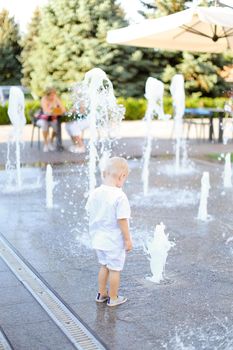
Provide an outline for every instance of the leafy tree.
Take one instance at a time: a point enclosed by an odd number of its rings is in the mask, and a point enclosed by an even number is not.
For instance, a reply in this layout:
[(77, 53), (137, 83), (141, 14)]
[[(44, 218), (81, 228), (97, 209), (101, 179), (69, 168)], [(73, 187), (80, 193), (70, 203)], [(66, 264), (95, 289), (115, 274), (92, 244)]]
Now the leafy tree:
[(180, 11), (184, 10), (185, 5), (185, 1), (183, 0), (167, 0), (147, 1), (141, 0), (141, 2), (145, 7), (146, 9), (151, 10), (152, 10), (151, 13), (153, 17), (158, 17), (167, 15)]
[(185, 87), (189, 94), (196, 93), (201, 96), (215, 97), (223, 95), (226, 91), (230, 89), (229, 83), (226, 82), (222, 77), (221, 71), (225, 65), (231, 64), (232, 60), (232, 55), (229, 56), (225, 55), (217, 54), (198, 54), (187, 52), (182, 53), (183, 58), (182, 62), (174, 67), (170, 65), (167, 66), (162, 75), (164, 82), (170, 82), (173, 75), (177, 73), (181, 73), (184, 75), (185, 83)]
[[(173, 75), (177, 73), (183, 73), (185, 80), (185, 87), (188, 93), (198, 93), (205, 96), (212, 96), (212, 97), (221, 95), (225, 90), (229, 89), (229, 85), (224, 80), (221, 76), (220, 73), (224, 66), (232, 63), (232, 55), (220, 54), (210, 54), (206, 53), (202, 54), (178, 51), (170, 54), (172, 59), (161, 74), (161, 79), (165, 82), (170, 83)], [(146, 1), (142, 0), (141, 2), (145, 5), (145, 8), (149, 9), (149, 16), (154, 17), (168, 15), (175, 12), (180, 11), (186, 8), (186, 0), (156, 0)], [(207, 5), (209, 1), (203, 0), (202, 5)], [(167, 56), (167, 52), (163, 51), (164, 58)]]
[[(182, 62), (182, 52), (177, 51), (177, 52), (163, 50), (159, 49), (154, 51), (154, 61), (155, 65), (154, 70), (157, 74), (151, 75), (169, 84), (165, 84), (165, 92), (169, 92), (169, 85), (171, 77), (175, 74), (175, 67)], [(182, 10), (184, 5), (184, 0), (170, 0), (166, 1), (158, 0), (141, 0), (141, 3), (145, 6), (145, 11), (140, 11), (140, 14), (147, 18), (154, 18), (170, 14), (178, 10)]]
[(21, 73), (21, 65), (19, 60), (19, 56), (21, 51), (21, 48), (19, 42), (20, 38), (18, 25), (15, 22), (13, 17), (10, 17), (8, 10), (3, 9), (0, 13), (0, 58), (1, 56), (0, 64), (0, 85), (16, 85), (20, 83)]

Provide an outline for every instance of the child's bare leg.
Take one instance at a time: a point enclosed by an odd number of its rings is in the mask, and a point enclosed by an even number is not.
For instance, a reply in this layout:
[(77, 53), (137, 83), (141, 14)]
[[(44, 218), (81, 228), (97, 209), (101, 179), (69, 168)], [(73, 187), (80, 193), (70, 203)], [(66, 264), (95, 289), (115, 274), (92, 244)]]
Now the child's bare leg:
[(83, 147), (84, 145), (82, 138), (79, 136), (72, 136), (72, 140), (74, 144), (80, 146), (78, 147)]
[(110, 286), (109, 291), (109, 297), (112, 299), (117, 299), (118, 295), (118, 291), (120, 283), (120, 271), (109, 270), (109, 282)]
[(107, 296), (107, 283), (109, 275), (109, 271), (106, 266), (102, 265), (99, 271), (98, 277), (99, 293), (103, 296)]
[(51, 139), (51, 143), (53, 143), (54, 139), (57, 135), (57, 134), (53, 129)]
[(49, 131), (47, 130), (43, 130), (42, 132), (44, 140), (44, 144), (47, 145), (48, 145), (49, 135)]
[(72, 140), (74, 144), (78, 144), (79, 142), (79, 136), (71, 136)]

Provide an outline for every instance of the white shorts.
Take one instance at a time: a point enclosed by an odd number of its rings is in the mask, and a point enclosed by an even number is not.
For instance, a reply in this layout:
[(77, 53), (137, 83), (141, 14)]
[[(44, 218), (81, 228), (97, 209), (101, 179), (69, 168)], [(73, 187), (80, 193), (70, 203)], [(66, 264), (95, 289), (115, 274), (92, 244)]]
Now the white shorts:
[(89, 127), (89, 120), (87, 119), (81, 119), (79, 120), (66, 123), (66, 129), (68, 133), (71, 137), (78, 136), (80, 136), (82, 133), (82, 131)]
[(52, 121), (48, 121), (45, 119), (37, 119), (39, 120), (35, 123), (44, 131), (48, 131), (50, 125), (53, 128), (54, 132), (57, 132), (57, 120)]
[(96, 250), (97, 255), (99, 263), (102, 265), (106, 266), (109, 270), (120, 271), (122, 271), (124, 266), (126, 254), (125, 251), (125, 249), (121, 249), (119, 250), (110, 251), (100, 250)]

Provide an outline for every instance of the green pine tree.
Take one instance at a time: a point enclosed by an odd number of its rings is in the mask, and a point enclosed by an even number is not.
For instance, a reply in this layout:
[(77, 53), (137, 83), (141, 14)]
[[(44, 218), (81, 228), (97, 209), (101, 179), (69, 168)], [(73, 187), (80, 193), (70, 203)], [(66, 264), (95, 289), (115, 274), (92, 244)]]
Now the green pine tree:
[(12, 17), (9, 16), (9, 12), (4, 9), (0, 13), (0, 58), (1, 56), (0, 65), (0, 85), (16, 85), (20, 84), (21, 74), (21, 65), (19, 59), (21, 48), (19, 42), (20, 41), (19, 28)]
[(31, 79), (31, 75), (34, 68), (34, 59), (35, 53), (37, 46), (37, 39), (39, 34), (41, 17), (41, 12), (39, 8), (37, 8), (34, 12), (30, 23), (28, 27), (28, 31), (26, 35), (22, 38), (22, 46), (23, 48), (21, 53), (22, 71), (23, 77), (21, 81), (23, 85), (30, 88)]
[(33, 55), (33, 68), (30, 74), (30, 86), (33, 91), (40, 95), (47, 86), (52, 85), (56, 87), (60, 92), (64, 91), (76, 81), (80, 81), (86, 72), (94, 67), (100, 67), (106, 72), (113, 83), (117, 95), (130, 96), (142, 96), (144, 93), (144, 87), (146, 79), (152, 73), (155, 75), (161, 74), (161, 67), (165, 66), (165, 62), (157, 65), (157, 70), (155, 63), (159, 63), (153, 50), (145, 49), (139, 49), (125, 46), (111, 45), (106, 42), (107, 30), (123, 27), (129, 24), (124, 18), (124, 12), (115, 0), (51, 0), (47, 6), (42, 10), (42, 14), (39, 31), (36, 41), (36, 49)]

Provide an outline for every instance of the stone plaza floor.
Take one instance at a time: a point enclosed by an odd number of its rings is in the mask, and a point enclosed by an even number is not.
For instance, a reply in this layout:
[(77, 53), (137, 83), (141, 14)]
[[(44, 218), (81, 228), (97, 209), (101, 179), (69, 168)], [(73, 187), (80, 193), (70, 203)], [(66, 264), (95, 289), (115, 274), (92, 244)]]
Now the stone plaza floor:
[[(35, 148), (31, 149), (27, 142), (22, 152), (22, 176), (25, 182), (25, 188), (21, 192), (7, 191), (5, 184), (7, 180), (3, 168), (6, 158), (6, 144), (1, 144), (0, 157), (2, 168), (0, 175), (0, 232), (47, 283), (104, 344), (105, 348), (113, 350), (208, 349), (228, 350), (233, 349), (233, 315), (232, 311), (233, 261), (233, 189), (223, 189), (223, 163), (219, 161), (211, 162), (207, 156), (210, 153), (224, 153), (232, 150), (232, 144), (222, 145), (191, 141), (188, 145), (190, 160), (188, 170), (175, 175), (174, 170), (173, 142), (169, 140), (154, 140), (150, 170), (149, 193), (145, 198), (142, 193), (141, 172), (142, 138), (123, 138), (113, 148), (113, 154), (130, 156), (129, 163), (131, 172), (125, 187), (132, 209), (131, 229), (134, 243), (134, 250), (128, 254), (125, 269), (122, 274), (121, 293), (128, 297), (128, 302), (114, 309), (95, 303), (98, 267), (94, 253), (90, 248), (86, 214), (84, 210), (88, 181), (86, 155), (75, 155), (66, 151), (45, 154)], [(0, 326), (13, 349), (32, 350), (40, 349), (67, 350), (75, 348), (65, 335), (12, 272), (4, 261), (0, 259)], [(166, 269), (166, 281), (156, 285), (145, 278), (150, 275), (150, 264), (143, 247), (152, 236), (156, 224), (164, 223), (170, 240), (177, 244), (169, 251)], [(199, 202), (201, 177), (204, 171), (209, 171), (211, 188), (208, 204), (209, 219), (204, 222), (197, 220), (197, 214)], [(45, 166), (48, 162), (52, 164), (55, 184), (54, 191), (54, 205), (52, 209), (46, 209), (45, 190)]]

